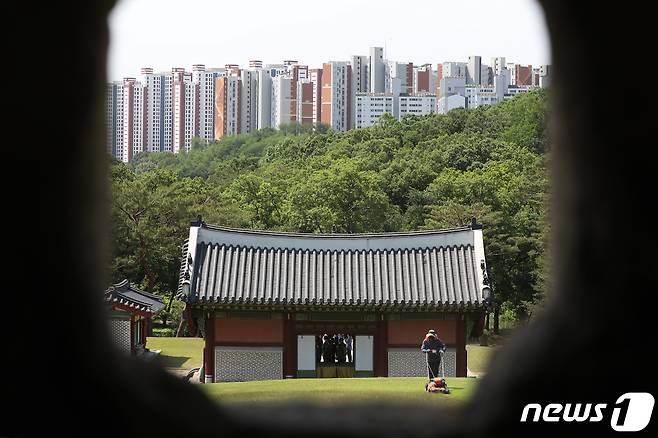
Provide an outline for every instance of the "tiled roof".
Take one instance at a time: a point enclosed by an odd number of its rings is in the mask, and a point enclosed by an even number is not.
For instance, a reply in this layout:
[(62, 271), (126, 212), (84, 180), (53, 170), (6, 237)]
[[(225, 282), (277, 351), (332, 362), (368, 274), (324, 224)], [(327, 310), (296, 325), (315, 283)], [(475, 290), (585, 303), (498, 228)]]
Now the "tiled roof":
[(115, 303), (135, 310), (154, 314), (160, 311), (164, 306), (162, 299), (158, 296), (141, 290), (131, 286), (127, 279), (111, 286), (105, 291), (104, 297), (106, 302), (113, 304)]
[(481, 230), (468, 228), (410, 233), (370, 234), (335, 234), (325, 235), (260, 232), (205, 226), (191, 227), (186, 258), (190, 285), (189, 294), (179, 294), (180, 298), (191, 303), (222, 304), (259, 304), (303, 306), (311, 305), (370, 306), (420, 306), (441, 308), (479, 307), (488, 295), (488, 287), (483, 272), (485, 264)]

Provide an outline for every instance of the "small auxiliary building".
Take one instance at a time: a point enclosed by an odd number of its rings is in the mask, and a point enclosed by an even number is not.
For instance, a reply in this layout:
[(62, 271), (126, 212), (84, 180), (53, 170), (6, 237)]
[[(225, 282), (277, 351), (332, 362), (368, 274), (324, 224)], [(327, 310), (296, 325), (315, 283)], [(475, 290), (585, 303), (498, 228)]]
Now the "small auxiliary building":
[(133, 355), (140, 355), (146, 351), (146, 338), (152, 323), (152, 317), (162, 310), (164, 306), (162, 299), (158, 296), (141, 290), (131, 285), (125, 278), (121, 283), (114, 284), (105, 291), (104, 298), (108, 312), (111, 336), (112, 340), (120, 350)]
[(205, 339), (203, 371), (207, 382), (255, 380), (320, 376), (317, 352), (317, 336), (336, 333), (353, 335), (354, 346), (353, 376), (426, 376), (425, 358), (419, 349), (427, 329), (435, 329), (447, 346), (446, 373), (453, 376), (466, 376), (466, 343), (468, 331), (481, 331), (485, 308), (490, 295), (481, 227), (473, 221), (470, 227), (448, 230), (377, 234), (304, 234), (232, 229), (208, 225), (199, 220), (191, 225), (189, 237), (183, 247), (179, 299), (185, 301), (190, 323), (200, 329)]

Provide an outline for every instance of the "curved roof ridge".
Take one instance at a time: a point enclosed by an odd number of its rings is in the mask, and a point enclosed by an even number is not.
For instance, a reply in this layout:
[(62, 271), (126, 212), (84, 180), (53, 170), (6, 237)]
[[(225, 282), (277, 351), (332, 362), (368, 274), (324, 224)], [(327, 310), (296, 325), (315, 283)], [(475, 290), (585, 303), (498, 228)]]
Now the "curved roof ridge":
[(125, 301), (134, 305), (140, 306), (145, 310), (150, 311), (154, 313), (162, 309), (164, 305), (162, 298), (154, 294), (142, 290), (132, 286), (128, 280), (124, 279), (118, 283), (116, 283), (109, 287), (105, 292), (105, 301)]
[(367, 237), (392, 237), (415, 236), (441, 234), (472, 230), (469, 226), (458, 227), (447, 229), (419, 230), (415, 231), (393, 232), (365, 233), (313, 233), (291, 232), (272, 230), (265, 230), (242, 228), (235, 228), (217, 225), (203, 223), (201, 227), (209, 230), (233, 233), (253, 234), (257, 235), (270, 236), (295, 237), (312, 238), (344, 238)]
[(130, 291), (135, 292), (148, 298), (158, 300), (162, 300), (158, 295), (148, 292), (133, 285), (128, 279), (124, 279), (118, 283), (114, 283), (111, 287), (120, 292)]

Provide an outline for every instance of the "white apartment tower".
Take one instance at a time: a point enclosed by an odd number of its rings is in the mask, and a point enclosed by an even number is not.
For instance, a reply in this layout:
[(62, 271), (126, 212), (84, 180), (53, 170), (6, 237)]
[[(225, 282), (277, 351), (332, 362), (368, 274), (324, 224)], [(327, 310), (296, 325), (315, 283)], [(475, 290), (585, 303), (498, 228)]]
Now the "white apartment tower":
[(471, 84), (480, 85), (482, 82), (482, 73), (481, 56), (469, 56), (467, 68), (466, 73), (466, 83)]
[(467, 75), (466, 70), (467, 72), (467, 63), (461, 62), (444, 62), (442, 65), (442, 77), (458, 78), (462, 78), (462, 77), (466, 79)]
[(412, 81), (413, 67), (413, 63), (404, 63), (393, 61), (387, 61), (385, 64), (385, 80), (384, 93), (391, 93), (395, 95), (402, 93), (411, 93), (413, 85)]
[(197, 135), (196, 125), (196, 120), (197, 112), (194, 104), (196, 100), (197, 88), (192, 81), (192, 74), (181, 68), (174, 68), (172, 71), (173, 78), (172, 87), (172, 152), (177, 153), (190, 150), (192, 138)]
[(507, 69), (506, 61), (506, 57), (492, 57), (490, 63), (491, 61), (491, 67), (494, 76), (502, 74), (503, 70)]
[(353, 80), (353, 93), (365, 93), (369, 91), (369, 56), (354, 55), (352, 57), (351, 64)]
[(142, 68), (140, 72), (141, 74), (141, 82), (144, 88), (144, 122), (145, 127), (144, 131), (145, 141), (145, 150), (151, 152), (160, 151), (161, 137), (161, 115), (162, 109), (161, 105), (162, 87), (162, 81), (160, 75), (153, 75), (153, 68)]
[(279, 76), (272, 79), (271, 119), (271, 126), (274, 128), (279, 129), (282, 124), (287, 124), (291, 122), (291, 88), (293, 81), (292, 77), (284, 76)]
[(257, 129), (262, 129), (266, 127), (271, 127), (271, 112), (272, 90), (272, 77), (269, 70), (257, 70), (258, 81), (257, 104)]
[(196, 132), (199, 137), (207, 143), (214, 140), (214, 109), (215, 87), (215, 81), (226, 74), (226, 68), (216, 68), (208, 69), (202, 64), (195, 64), (192, 70), (192, 82), (195, 84), (197, 93), (195, 105), (197, 109), (196, 126)]
[(242, 89), (241, 96), (241, 133), (247, 133), (256, 131), (258, 128), (258, 102), (259, 98), (258, 77), (258, 70), (241, 70)]
[(370, 50), (369, 71), (370, 75), (369, 88), (369, 92), (374, 93), (383, 93), (385, 85), (385, 70), (383, 48), (381, 47), (371, 47)]

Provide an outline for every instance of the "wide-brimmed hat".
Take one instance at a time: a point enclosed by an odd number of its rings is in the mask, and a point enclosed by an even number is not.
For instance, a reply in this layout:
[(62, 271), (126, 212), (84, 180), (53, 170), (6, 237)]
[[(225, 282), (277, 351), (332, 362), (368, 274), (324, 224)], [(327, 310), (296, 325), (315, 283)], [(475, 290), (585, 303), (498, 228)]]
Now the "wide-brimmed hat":
[(429, 336), (436, 337), (436, 333), (435, 335), (434, 331), (429, 331), (426, 335), (426, 337), (431, 337)]

